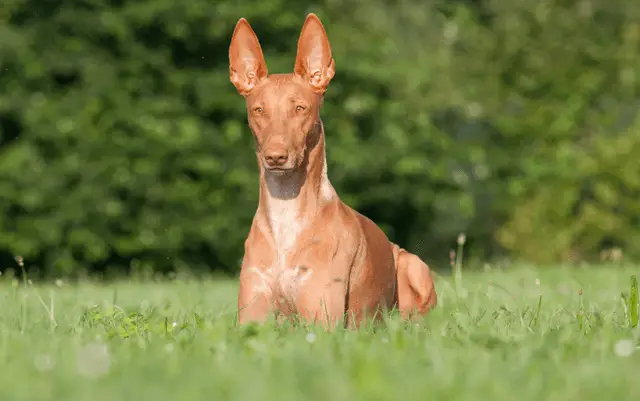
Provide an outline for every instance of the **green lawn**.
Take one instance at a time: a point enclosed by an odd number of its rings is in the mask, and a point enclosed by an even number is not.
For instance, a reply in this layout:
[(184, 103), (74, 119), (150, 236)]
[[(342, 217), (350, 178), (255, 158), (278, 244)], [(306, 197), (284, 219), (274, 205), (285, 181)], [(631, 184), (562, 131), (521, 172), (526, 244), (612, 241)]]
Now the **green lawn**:
[(234, 325), (236, 284), (232, 281), (180, 281), (157, 283), (122, 282), (104, 286), (95, 284), (14, 286), (7, 279), (0, 284), (0, 401), (133, 401), (272, 400), (276, 401), (404, 400), (607, 401), (640, 400), (640, 356), (638, 329), (631, 329), (630, 303), (621, 298), (621, 292), (630, 293), (630, 275), (640, 272), (639, 268), (609, 268), (494, 271), (465, 275), (458, 292), (448, 278), (438, 278), (439, 307), (419, 325), (404, 327), (396, 316), (390, 316), (388, 328), (325, 333), (315, 329), (266, 327), (241, 329)]

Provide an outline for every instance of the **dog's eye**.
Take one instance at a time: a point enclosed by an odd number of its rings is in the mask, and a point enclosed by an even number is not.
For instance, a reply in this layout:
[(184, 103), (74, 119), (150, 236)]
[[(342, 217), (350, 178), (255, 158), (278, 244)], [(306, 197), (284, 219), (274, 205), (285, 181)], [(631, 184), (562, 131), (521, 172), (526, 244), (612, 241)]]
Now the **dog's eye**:
[(297, 107), (296, 105), (296, 110), (297, 112), (301, 112), (307, 109), (305, 108), (307, 107), (301, 106), (303, 105), (298, 105)]
[(252, 110), (254, 110), (254, 113), (259, 114), (261, 114), (263, 111), (262, 107), (256, 107)]

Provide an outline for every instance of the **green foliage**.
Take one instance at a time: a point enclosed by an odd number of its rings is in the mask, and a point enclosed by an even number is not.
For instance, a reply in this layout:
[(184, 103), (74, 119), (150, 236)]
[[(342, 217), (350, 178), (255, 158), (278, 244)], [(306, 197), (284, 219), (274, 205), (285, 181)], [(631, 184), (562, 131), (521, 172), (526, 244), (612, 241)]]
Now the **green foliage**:
[(380, 1), (318, 1), (311, 8), (298, 1), (112, 0), (6, 0), (0, 8), (0, 240), (4, 269), (15, 254), (49, 274), (69, 274), (87, 267), (99, 272), (109, 267), (158, 270), (237, 270), (257, 200), (257, 170), (243, 102), (228, 80), (228, 44), (237, 18), (246, 16), (260, 37), (270, 72), (291, 72), (300, 28), (306, 13), (314, 10), (324, 22), (331, 40), (337, 73), (328, 91), (323, 113), (327, 134), (329, 175), (343, 200), (379, 223), (392, 239), (431, 261), (445, 261), (460, 231), (467, 234), (470, 257), (484, 259), (505, 255), (534, 262), (562, 261), (573, 255), (594, 259), (603, 247), (619, 246), (627, 257), (640, 258), (640, 163), (640, 124), (636, 113), (640, 62), (638, 5), (621, 0), (604, 3), (585, 1), (490, 0), (480, 3), (402, 0), (393, 5)]

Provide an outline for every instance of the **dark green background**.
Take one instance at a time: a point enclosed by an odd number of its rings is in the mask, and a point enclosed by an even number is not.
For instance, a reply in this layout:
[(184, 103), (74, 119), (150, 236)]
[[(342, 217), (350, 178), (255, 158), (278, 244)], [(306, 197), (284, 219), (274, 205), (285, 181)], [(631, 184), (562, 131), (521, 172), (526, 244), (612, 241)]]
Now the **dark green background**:
[(468, 235), (466, 254), (475, 261), (524, 261), (542, 264), (572, 260), (597, 260), (600, 250), (618, 246), (628, 258), (640, 257), (640, 125), (637, 120), (640, 67), (640, 6), (627, 0), (593, 1), (496, 0), (492, 1), (319, 1), (311, 3), (294, 0), (2, 0), (0, 12), (0, 268), (15, 267), (14, 256), (21, 255), (33, 269), (56, 276), (85, 271), (148, 269), (163, 272), (176, 269), (237, 271), (257, 199), (257, 167), (243, 101), (228, 80), (228, 45), (235, 22), (245, 16), (259, 35), (271, 73), (292, 71), (298, 35), (307, 12), (316, 12), (325, 24), (331, 41), (337, 71), (326, 97), (324, 109), (330, 178), (344, 201), (378, 222), (393, 240), (422, 256), (437, 269), (448, 267), (448, 256), (460, 231)]

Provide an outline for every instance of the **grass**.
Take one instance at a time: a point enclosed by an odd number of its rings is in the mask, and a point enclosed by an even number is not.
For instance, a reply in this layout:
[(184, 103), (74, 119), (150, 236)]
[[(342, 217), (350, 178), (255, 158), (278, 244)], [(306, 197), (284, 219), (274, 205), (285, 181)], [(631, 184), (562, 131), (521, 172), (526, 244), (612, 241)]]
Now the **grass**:
[(405, 327), (395, 314), (388, 317), (388, 328), (326, 333), (314, 328), (236, 327), (234, 321), (236, 285), (233, 281), (177, 280), (163, 283), (124, 281), (108, 285), (90, 283), (16, 285), (5, 279), (0, 285), (0, 400), (16, 401), (215, 400), (296, 400), (448, 400), (538, 401), (543, 400), (640, 400), (640, 351), (638, 347), (637, 296), (633, 292), (630, 277), (640, 271), (637, 267), (609, 267), (605, 268), (492, 271), (465, 275), (462, 285), (447, 278), (438, 278), (440, 305), (425, 321)]

